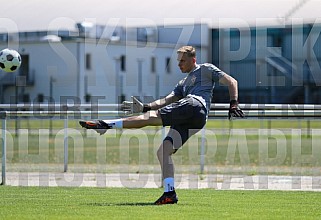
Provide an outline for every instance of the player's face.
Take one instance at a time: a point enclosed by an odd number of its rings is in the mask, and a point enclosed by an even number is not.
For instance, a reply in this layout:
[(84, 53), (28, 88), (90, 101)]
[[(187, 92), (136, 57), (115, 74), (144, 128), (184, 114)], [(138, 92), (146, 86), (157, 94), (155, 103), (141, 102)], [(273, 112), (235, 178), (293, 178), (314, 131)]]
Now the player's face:
[(177, 57), (178, 63), (178, 65), (182, 73), (188, 73), (193, 70), (194, 66), (195, 68), (196, 58), (194, 57), (190, 57), (185, 53), (178, 53), (178, 59)]

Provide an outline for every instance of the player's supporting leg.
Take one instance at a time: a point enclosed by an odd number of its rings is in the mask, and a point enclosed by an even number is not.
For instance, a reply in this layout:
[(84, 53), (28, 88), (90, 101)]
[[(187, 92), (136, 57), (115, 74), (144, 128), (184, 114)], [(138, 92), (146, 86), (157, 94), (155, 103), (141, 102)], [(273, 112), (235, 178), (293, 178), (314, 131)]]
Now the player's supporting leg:
[(172, 141), (165, 139), (162, 143), (157, 152), (157, 156), (160, 163), (163, 177), (164, 192), (162, 196), (154, 203), (155, 205), (172, 204), (177, 203), (178, 199), (175, 191), (174, 182), (174, 166), (172, 158), (172, 154), (176, 151), (173, 147)]
[(171, 156), (175, 151), (173, 148), (173, 146), (172, 142), (168, 140), (164, 140), (160, 146), (157, 152), (157, 157), (160, 163), (162, 171), (163, 178), (173, 177), (174, 175), (174, 165)]
[(181, 125), (171, 126), (171, 127), (167, 135), (162, 144), (159, 148), (157, 152), (157, 156), (161, 166), (163, 177), (164, 192), (162, 196), (155, 202), (156, 205), (169, 204), (173, 204), (179, 202), (175, 191), (174, 182), (174, 165), (172, 160), (172, 156), (190, 137), (198, 132), (204, 125), (205, 121), (200, 120), (199, 122), (194, 124), (193, 129), (189, 129), (187, 125)]

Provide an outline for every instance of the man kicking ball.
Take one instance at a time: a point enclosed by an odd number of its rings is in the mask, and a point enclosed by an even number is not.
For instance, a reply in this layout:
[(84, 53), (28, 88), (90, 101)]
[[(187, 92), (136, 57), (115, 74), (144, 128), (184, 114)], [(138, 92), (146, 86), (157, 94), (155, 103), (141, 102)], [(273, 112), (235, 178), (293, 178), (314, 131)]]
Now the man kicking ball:
[(144, 105), (137, 100), (135, 100), (131, 103), (137, 112), (145, 113), (137, 116), (133, 116), (125, 118), (110, 120), (84, 121), (79, 122), (82, 127), (95, 130), (100, 134), (104, 134), (107, 129), (136, 128), (141, 128), (147, 126), (170, 126), (170, 130), (158, 149), (157, 154), (161, 167), (163, 179), (164, 193), (154, 204), (158, 205), (167, 204), (173, 204), (178, 202), (178, 198), (175, 191), (174, 178), (174, 165), (172, 159), (172, 155), (194, 134), (203, 128), (207, 120), (211, 102), (213, 90), (216, 82), (227, 85), (230, 97), (229, 119), (236, 117), (245, 117), (242, 111), (238, 106), (238, 86), (236, 80), (216, 67), (212, 64), (196, 64), (196, 52), (194, 47), (190, 46), (183, 46), (177, 50), (177, 55), (178, 65), (182, 73), (186, 73), (188, 75), (180, 81), (178, 83), (172, 92), (164, 98)]

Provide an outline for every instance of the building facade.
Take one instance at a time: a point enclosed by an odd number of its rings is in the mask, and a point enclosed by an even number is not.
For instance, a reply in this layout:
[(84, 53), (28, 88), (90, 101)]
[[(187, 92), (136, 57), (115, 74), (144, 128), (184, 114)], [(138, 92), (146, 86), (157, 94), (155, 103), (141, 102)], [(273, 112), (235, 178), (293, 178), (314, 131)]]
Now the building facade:
[[(207, 49), (209, 27), (202, 25), (192, 25), (150, 28), (131, 28), (92, 26), (88, 24), (77, 24), (78, 32), (62, 31), (54, 33), (40, 32), (17, 33), (12, 35), (6, 34), (1, 35), (3, 40), (0, 44), (0, 48), (10, 47), (17, 50), (22, 55), (22, 65), (16, 73), (0, 73), (0, 97), (1, 103), (49, 102), (106, 103), (117, 103), (136, 95), (145, 101), (150, 101), (166, 95), (171, 92), (177, 82), (185, 76), (180, 71), (177, 65), (177, 56), (176, 51), (181, 45), (192, 44), (197, 48), (199, 62), (209, 61)], [(173, 34), (165, 36), (168, 29)]]
[[(11, 34), (5, 33), (0, 34), (0, 50), (9, 47), (17, 50), (22, 56), (22, 65), (16, 73), (0, 73), (0, 103), (38, 102), (117, 103), (136, 95), (146, 102), (165, 96), (171, 91), (178, 81), (184, 77), (177, 66), (176, 49), (183, 45), (194, 45), (197, 49), (197, 59), (199, 63), (208, 62), (213, 63), (223, 70), (237, 79), (239, 83), (239, 98), (242, 103), (304, 103), (321, 104), (321, 98), (321, 23), (297, 24), (272, 27), (210, 28), (204, 24), (129, 28), (121, 27), (103, 26), (87, 23), (76, 23), (77, 30), (23, 32)], [(225, 86), (217, 85), (212, 102), (228, 102), (229, 98)]]
[[(240, 101), (244, 103), (306, 103), (321, 104), (321, 96), (321, 24), (316, 23), (314, 24), (296, 24), (279, 27), (251, 27), (235, 29), (212, 29), (212, 61), (217, 65), (239, 80)], [(218, 93), (223, 94), (220, 96), (216, 96), (216, 101), (220, 102), (224, 92), (224, 88), (218, 88)]]

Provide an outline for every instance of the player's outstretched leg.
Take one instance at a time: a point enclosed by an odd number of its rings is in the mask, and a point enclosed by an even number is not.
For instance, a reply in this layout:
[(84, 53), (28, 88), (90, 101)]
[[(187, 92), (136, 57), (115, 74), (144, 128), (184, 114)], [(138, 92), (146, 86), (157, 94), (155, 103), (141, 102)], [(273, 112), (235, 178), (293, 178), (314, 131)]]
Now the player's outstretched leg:
[(92, 129), (94, 130), (101, 135), (105, 133), (107, 130), (112, 128), (112, 125), (111, 125), (107, 123), (102, 120), (90, 121), (80, 120), (79, 123), (82, 127), (88, 129)]
[(147, 126), (157, 126), (162, 125), (162, 121), (160, 117), (157, 113), (156, 111), (151, 111), (142, 115), (134, 116), (126, 118), (113, 119), (109, 120), (100, 120), (90, 121), (80, 120), (79, 123), (82, 127), (88, 129), (92, 129), (94, 130), (101, 135), (105, 133), (108, 129), (112, 129), (133, 128), (141, 128)]

